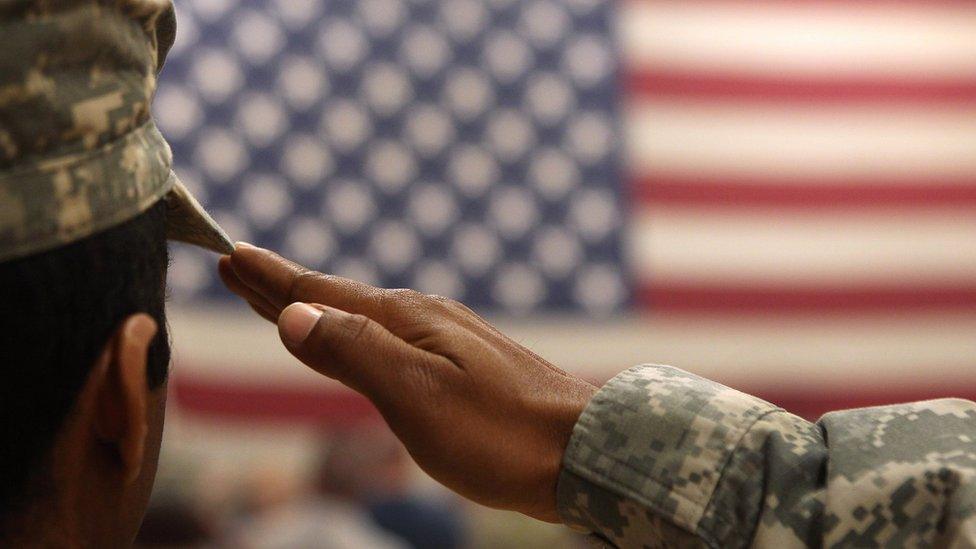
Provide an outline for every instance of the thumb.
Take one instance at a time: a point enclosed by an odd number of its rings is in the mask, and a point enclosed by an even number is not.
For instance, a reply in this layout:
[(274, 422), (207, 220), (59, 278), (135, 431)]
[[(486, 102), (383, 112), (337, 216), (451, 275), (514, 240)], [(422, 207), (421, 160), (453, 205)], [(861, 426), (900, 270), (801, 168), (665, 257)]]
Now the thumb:
[(286, 348), (297, 358), (313, 369), (348, 386), (374, 400), (387, 400), (398, 393), (399, 382), (405, 371), (415, 370), (403, 367), (426, 359), (425, 352), (408, 344), (368, 317), (317, 304), (299, 303), (291, 304), (283, 310), (278, 319), (279, 335)]

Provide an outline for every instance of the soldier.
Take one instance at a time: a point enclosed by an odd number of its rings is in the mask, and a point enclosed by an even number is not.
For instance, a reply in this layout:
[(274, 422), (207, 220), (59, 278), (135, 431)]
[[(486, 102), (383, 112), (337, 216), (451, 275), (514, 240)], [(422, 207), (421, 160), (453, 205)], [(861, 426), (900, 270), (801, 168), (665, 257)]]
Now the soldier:
[(164, 309), (167, 238), (188, 241), (224, 254), (233, 246), (171, 172), (171, 152), (149, 116), (158, 71), (175, 34), (172, 4), (161, 0), (94, 1), (64, 0), (53, 2), (6, 0), (0, 3), (0, 354), (0, 547), (119, 547), (131, 544), (144, 512), (155, 472), (163, 420), (169, 351)]
[(972, 476), (976, 470), (976, 404), (949, 400), (833, 413), (813, 425), (757, 399), (670, 367), (646, 365), (626, 370), (600, 389), (560, 370), (503, 335), (458, 302), (402, 290), (384, 290), (307, 270), (264, 250), (241, 244), (236, 250), (170, 171), (170, 151), (149, 118), (149, 102), (175, 27), (169, 0), (59, 1), (5, 0), (0, 7), (0, 343), (4, 354), (0, 380), (0, 546), (124, 546), (130, 544), (145, 508), (155, 471), (163, 419), (168, 351), (163, 303), (167, 237), (191, 242), (224, 254), (219, 269), (226, 284), (278, 327), (284, 346), (308, 366), (370, 397), (417, 462), (435, 478), (472, 500), (570, 526), (619, 547), (976, 546)]
[(515, 510), (542, 520), (564, 523), (607, 544), (620, 547), (973, 547), (976, 537), (976, 403), (951, 399), (830, 413), (815, 425), (754, 397), (668, 366), (643, 365), (624, 371), (599, 389), (561, 370), (504, 336), (460, 303), (411, 291), (378, 289), (357, 282), (310, 271), (263, 249), (239, 243), (233, 255), (220, 259), (222, 280), (265, 318), (277, 323), (284, 346), (306, 365), (357, 390), (371, 399), (422, 469), (458, 493), (489, 506)]

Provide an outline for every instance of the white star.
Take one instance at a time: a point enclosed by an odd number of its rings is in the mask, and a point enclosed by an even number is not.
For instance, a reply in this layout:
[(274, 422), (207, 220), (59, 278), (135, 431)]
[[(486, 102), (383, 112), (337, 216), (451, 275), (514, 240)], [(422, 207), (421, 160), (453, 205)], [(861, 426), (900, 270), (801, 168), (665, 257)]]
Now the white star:
[(336, 19), (322, 29), (319, 35), (318, 48), (321, 55), (334, 69), (345, 72), (352, 69), (363, 61), (369, 52), (369, 43), (359, 28), (344, 19)]
[(367, 153), (365, 169), (369, 177), (385, 192), (391, 193), (401, 190), (416, 176), (417, 168), (416, 161), (401, 143), (391, 140), (382, 140), (371, 145)]
[(245, 10), (237, 13), (232, 34), (232, 39), (237, 48), (250, 63), (257, 65), (266, 63), (284, 47), (285, 38), (277, 22), (265, 14), (254, 10)]
[(287, 182), (278, 176), (270, 174), (254, 174), (247, 177), (242, 185), (243, 189), (241, 199), (244, 210), (253, 224), (264, 231), (272, 228), (278, 223), (289, 216), (293, 208), (291, 196), (288, 192)]
[(248, 151), (237, 135), (224, 129), (208, 128), (202, 134), (197, 144), (195, 155), (195, 161), (212, 180), (217, 183), (226, 183), (247, 167), (250, 161)]
[(289, 137), (284, 146), (281, 162), (283, 171), (297, 185), (304, 188), (312, 188), (323, 181), (325, 177), (334, 167), (334, 160), (320, 140), (310, 134), (294, 134)]
[(298, 110), (307, 110), (317, 102), (326, 93), (328, 85), (325, 75), (320, 67), (321, 63), (305, 56), (290, 56), (282, 61), (281, 66), (277, 79), (277, 88), (286, 101), (294, 108)]

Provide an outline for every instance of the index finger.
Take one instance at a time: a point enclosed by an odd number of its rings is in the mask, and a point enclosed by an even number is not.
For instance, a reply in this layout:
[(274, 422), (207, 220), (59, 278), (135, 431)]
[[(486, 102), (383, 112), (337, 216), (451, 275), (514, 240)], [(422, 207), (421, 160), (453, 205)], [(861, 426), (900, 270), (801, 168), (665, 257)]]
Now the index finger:
[(230, 265), (240, 281), (267, 301), (275, 310), (276, 316), (285, 307), (297, 301), (322, 304), (356, 314), (363, 314), (383, 323), (383, 313), (377, 301), (382, 290), (366, 284), (336, 276), (318, 273), (286, 259), (268, 250), (240, 242), (230, 257)]

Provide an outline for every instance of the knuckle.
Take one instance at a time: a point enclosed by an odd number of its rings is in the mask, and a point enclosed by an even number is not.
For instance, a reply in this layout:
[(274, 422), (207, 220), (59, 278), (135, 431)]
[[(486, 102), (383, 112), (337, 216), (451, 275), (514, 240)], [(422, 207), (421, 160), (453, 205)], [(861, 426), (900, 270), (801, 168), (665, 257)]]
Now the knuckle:
[(427, 365), (415, 365), (412, 379), (415, 393), (425, 398), (436, 396), (439, 392), (440, 385), (439, 381)]
[(470, 315), (477, 316), (476, 313), (467, 306), (458, 300), (442, 296), (433, 296), (441, 305), (450, 310), (463, 315)]
[(454, 317), (459, 313), (463, 314), (469, 311), (469, 309), (457, 300), (441, 295), (431, 295), (427, 297), (432, 301), (441, 312), (446, 313)]
[(391, 290), (384, 290), (382, 299), (383, 303), (382, 309), (386, 312), (386, 320), (391, 321), (410, 321), (422, 316), (424, 311), (430, 306), (425, 295), (411, 289), (393, 289)]
[(295, 274), (291, 281), (287, 296), (289, 302), (302, 301), (304, 296), (308, 294), (309, 290), (322, 282), (323, 274), (303, 268), (302, 270)]
[(427, 356), (418, 360), (411, 365), (411, 373), (410, 378), (414, 386), (413, 391), (417, 394), (427, 397), (436, 397), (445, 391), (444, 368), (432, 357)]
[(428, 294), (427, 299), (433, 302), (450, 307), (454, 306), (455, 302), (454, 300), (445, 296), (437, 294)]
[(358, 314), (349, 314), (343, 316), (342, 325), (343, 330), (347, 332), (348, 336), (347, 340), (353, 345), (362, 343), (369, 338), (371, 324), (371, 320), (366, 316)]
[(405, 288), (395, 289), (387, 290), (387, 295), (388, 299), (398, 304), (416, 304), (422, 302), (425, 296), (416, 290)]

